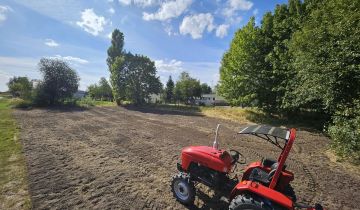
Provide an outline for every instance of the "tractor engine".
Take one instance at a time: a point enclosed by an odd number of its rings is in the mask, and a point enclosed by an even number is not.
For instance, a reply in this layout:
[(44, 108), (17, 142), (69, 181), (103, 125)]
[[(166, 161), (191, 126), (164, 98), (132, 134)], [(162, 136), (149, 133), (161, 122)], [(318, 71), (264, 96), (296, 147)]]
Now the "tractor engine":
[(231, 171), (233, 163), (233, 159), (231, 155), (227, 152), (223, 150), (219, 150), (212, 147), (204, 146), (193, 146), (182, 149), (181, 164), (177, 165), (180, 171), (184, 171), (190, 174), (192, 179), (199, 181), (204, 184), (212, 188), (220, 190), (232, 189), (236, 185), (237, 181), (233, 180), (228, 177), (228, 173)]

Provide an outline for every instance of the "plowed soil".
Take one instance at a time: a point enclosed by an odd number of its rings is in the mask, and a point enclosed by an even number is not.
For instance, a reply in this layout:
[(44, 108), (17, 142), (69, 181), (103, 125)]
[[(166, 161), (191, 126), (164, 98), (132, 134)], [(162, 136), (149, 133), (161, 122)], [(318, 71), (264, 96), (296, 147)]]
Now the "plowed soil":
[[(189, 209), (174, 200), (169, 187), (171, 178), (177, 171), (176, 166), (182, 148), (189, 145), (212, 145), (214, 129), (218, 123), (222, 124), (220, 132), (220, 146), (225, 149), (233, 148), (243, 153), (247, 158), (247, 162), (259, 160), (263, 157), (277, 157), (279, 149), (260, 139), (247, 136), (234, 136), (243, 125), (224, 120), (183, 113), (167, 112), (149, 109), (128, 109), (117, 107), (98, 107), (87, 109), (48, 109), (18, 110), (14, 113), (21, 127), (21, 139), (27, 164), (31, 197), (33, 209)], [(320, 134), (299, 130), (293, 149), (287, 162), (288, 169), (294, 171), (295, 177), (293, 184), (299, 201), (314, 203), (318, 201), (328, 208), (334, 210), (359, 209), (360, 199), (360, 177), (357, 171), (348, 171), (339, 163), (332, 162), (325, 154), (330, 139)], [(228, 203), (208, 188), (198, 184), (195, 205), (190, 209), (228, 209)], [(240, 165), (237, 172), (241, 175)]]

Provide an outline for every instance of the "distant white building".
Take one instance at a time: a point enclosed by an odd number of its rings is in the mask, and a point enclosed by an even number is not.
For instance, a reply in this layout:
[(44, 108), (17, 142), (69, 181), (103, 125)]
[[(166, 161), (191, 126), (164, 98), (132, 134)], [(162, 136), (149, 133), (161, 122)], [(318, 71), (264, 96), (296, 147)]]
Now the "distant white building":
[(74, 98), (80, 99), (85, 97), (86, 93), (85, 91), (79, 90), (74, 94)]
[(149, 96), (149, 100), (146, 102), (151, 103), (159, 103), (161, 100), (161, 95), (159, 94), (150, 94)]
[(216, 94), (202, 94), (200, 98), (201, 99), (195, 99), (195, 103), (198, 105), (212, 106), (221, 105), (226, 105), (228, 104), (226, 100), (223, 97)]

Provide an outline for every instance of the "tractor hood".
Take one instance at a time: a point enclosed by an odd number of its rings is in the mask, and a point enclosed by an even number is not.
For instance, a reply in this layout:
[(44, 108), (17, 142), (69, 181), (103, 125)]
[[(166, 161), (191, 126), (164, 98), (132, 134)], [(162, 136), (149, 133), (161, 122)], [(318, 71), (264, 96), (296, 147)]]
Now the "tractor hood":
[(206, 146), (189, 146), (191, 147), (187, 147), (182, 150), (182, 165), (186, 167), (191, 163), (197, 163), (215, 170), (218, 171), (222, 172), (227, 173), (231, 170), (231, 166), (232, 158), (229, 153), (224, 150), (219, 150), (212, 147)]

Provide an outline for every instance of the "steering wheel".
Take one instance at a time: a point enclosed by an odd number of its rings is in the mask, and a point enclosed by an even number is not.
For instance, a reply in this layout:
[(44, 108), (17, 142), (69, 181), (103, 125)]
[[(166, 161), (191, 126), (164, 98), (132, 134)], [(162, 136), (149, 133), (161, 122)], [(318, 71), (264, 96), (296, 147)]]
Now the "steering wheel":
[[(230, 164), (235, 164), (236, 162), (240, 164), (245, 164), (246, 162), (246, 160), (245, 156), (236, 150), (231, 149), (230, 151), (229, 149), (230, 153), (230, 154), (233, 159), (232, 163)], [(240, 162), (239, 160), (240, 158)]]

